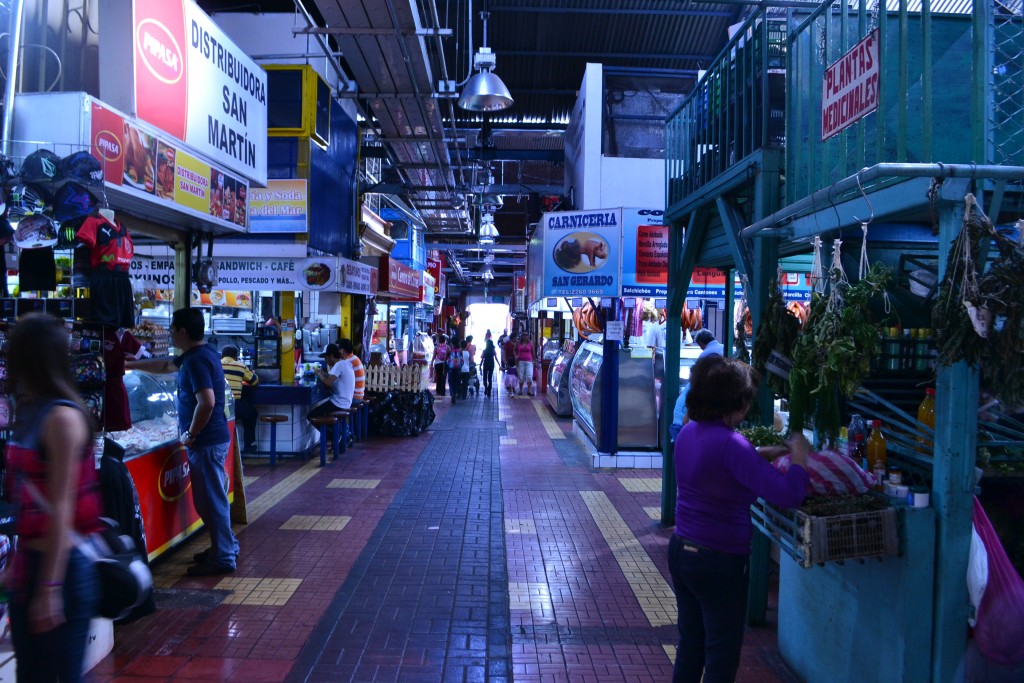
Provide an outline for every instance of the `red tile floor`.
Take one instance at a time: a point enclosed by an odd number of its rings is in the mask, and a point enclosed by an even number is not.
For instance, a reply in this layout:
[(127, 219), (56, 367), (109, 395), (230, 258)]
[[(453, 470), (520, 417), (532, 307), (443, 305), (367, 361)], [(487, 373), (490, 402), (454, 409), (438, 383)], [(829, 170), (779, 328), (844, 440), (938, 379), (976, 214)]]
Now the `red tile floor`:
[[(88, 677), (91, 682), (214, 681), (670, 681), (676, 634), (674, 606), (665, 556), (670, 532), (656, 520), (660, 506), (660, 470), (594, 470), (571, 433), (571, 421), (554, 419), (542, 398), (476, 397), (452, 405), (446, 397), (435, 401), (437, 419), (427, 432), (408, 438), (372, 437), (321, 469), (313, 460), (287, 460), (272, 470), (264, 459), (245, 460), (248, 524), (235, 527), (242, 547), (237, 573), (227, 577), (183, 578), (190, 557), (207, 545), (202, 532), (155, 563), (159, 610), (156, 614), (115, 629), (115, 649)], [(754, 683), (795, 682), (778, 656), (775, 628), (748, 628), (738, 681)]]

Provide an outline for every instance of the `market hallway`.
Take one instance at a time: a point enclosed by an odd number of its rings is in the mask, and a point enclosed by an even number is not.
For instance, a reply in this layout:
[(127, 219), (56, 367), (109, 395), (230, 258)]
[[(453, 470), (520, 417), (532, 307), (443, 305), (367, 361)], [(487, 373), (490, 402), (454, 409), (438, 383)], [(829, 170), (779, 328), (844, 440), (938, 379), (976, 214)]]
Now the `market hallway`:
[[(237, 572), (229, 577), (183, 578), (192, 556), (207, 545), (204, 532), (155, 563), (159, 612), (138, 622), (115, 628), (115, 650), (88, 676), (91, 682), (258, 681), (670, 681), (676, 640), (675, 609), (665, 552), (671, 531), (660, 527), (660, 470), (594, 470), (571, 432), (571, 420), (555, 420), (542, 398), (478, 397), (451, 405), (446, 397), (436, 401), (437, 420), (428, 431), (415, 438), (371, 438), (321, 469), (317, 460), (288, 460), (272, 470), (263, 459), (245, 459), (248, 525), (235, 527), (242, 547)], [(774, 628), (748, 629), (738, 682), (752, 683), (795, 682), (779, 659)]]

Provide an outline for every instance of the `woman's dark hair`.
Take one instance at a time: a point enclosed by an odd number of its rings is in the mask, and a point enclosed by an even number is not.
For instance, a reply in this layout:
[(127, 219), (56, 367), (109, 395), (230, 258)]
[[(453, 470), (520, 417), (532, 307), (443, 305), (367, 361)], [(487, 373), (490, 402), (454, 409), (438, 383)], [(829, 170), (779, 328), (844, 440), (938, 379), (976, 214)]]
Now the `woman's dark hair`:
[(448, 338), (446, 334), (443, 334), (439, 335), (439, 342), (442, 343), (447, 343), (448, 339)]
[(203, 340), (205, 335), (205, 323), (201, 309), (197, 308), (184, 308), (173, 311), (170, 326), (185, 331), (190, 341), (198, 342)]
[(693, 421), (713, 421), (747, 408), (756, 395), (759, 378), (759, 374), (752, 367), (740, 361), (715, 355), (699, 359), (691, 369), (690, 380), (690, 387), (686, 400), (687, 415)]
[(68, 341), (68, 333), (62, 321), (49, 315), (39, 313), (26, 315), (18, 320), (9, 334), (7, 352), (7, 368), (10, 385), (17, 399), (29, 402), (35, 402), (61, 399), (71, 401), (82, 407), (88, 416), (71, 374)]

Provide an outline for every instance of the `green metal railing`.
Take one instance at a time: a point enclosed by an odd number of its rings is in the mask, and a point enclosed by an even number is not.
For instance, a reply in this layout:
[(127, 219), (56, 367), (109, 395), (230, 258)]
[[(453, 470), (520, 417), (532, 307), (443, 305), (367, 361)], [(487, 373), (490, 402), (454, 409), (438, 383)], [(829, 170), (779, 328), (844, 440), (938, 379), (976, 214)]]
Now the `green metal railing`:
[[(966, 3), (954, 14), (933, 13), (937, 0), (888, 0), (883, 11), (876, 0), (838, 0), (824, 3), (811, 13), (790, 14), (787, 80), (787, 199), (790, 203), (876, 163), (966, 163), (1016, 165), (1024, 164), (1024, 34), (1019, 6), (1013, 11), (992, 0), (975, 0), (972, 6)], [(880, 67), (877, 109), (827, 140), (822, 141), (822, 83), (827, 68), (877, 27)]]
[(756, 150), (768, 147), (781, 148), (785, 143), (785, 93), (786, 25), (784, 19), (767, 17), (759, 8), (733, 36), (689, 96), (668, 119), (666, 125), (666, 150), (669, 206), (678, 202)]

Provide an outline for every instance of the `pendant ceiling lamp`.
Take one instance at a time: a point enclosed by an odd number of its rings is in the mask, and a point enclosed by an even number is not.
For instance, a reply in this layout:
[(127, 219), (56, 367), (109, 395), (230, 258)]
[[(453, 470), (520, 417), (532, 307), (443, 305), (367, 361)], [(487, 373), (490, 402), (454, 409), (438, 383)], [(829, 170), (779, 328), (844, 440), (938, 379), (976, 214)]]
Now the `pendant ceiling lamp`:
[(493, 244), (499, 234), (494, 222), (492, 214), (483, 214), (481, 221), (479, 233), (479, 244)]
[(483, 44), (473, 56), (473, 69), (477, 71), (467, 81), (458, 100), (458, 106), (468, 111), (481, 112), (499, 111), (509, 108), (514, 102), (507, 87), (493, 71), (496, 64), (496, 57), (487, 46), (487, 28), (488, 12), (479, 12), (483, 25)]
[(480, 277), (486, 282), (493, 280), (495, 276), (492, 266), (488, 263), (481, 268)]

